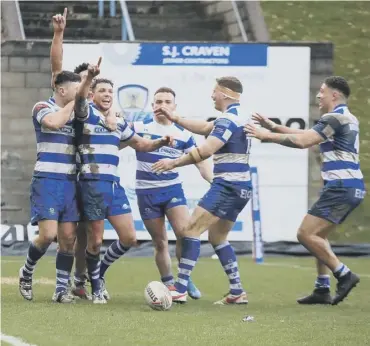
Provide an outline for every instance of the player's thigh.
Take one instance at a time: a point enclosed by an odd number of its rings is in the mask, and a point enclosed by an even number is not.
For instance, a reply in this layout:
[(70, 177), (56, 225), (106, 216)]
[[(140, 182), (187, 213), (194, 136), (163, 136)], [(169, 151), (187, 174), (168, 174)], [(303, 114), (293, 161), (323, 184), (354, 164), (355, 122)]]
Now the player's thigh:
[(33, 178), (31, 183), (30, 190), (31, 224), (36, 226), (40, 221), (44, 221), (53, 220), (58, 221), (61, 207), (63, 200), (60, 200), (60, 189), (59, 185), (64, 183), (63, 181), (54, 179), (40, 178)]
[(221, 219), (214, 224), (209, 228), (208, 236), (209, 242), (213, 245), (217, 245), (225, 241), (235, 222), (229, 220)]
[(185, 237), (198, 237), (208, 229), (220, 219), (219, 217), (214, 215), (202, 207), (198, 205), (194, 210), (189, 220), (188, 225), (184, 228), (183, 235)]
[(178, 205), (166, 210), (166, 215), (171, 226), (177, 238), (179, 238), (183, 237), (183, 233), (186, 226), (189, 222), (190, 218), (189, 210), (187, 206), (188, 205)]
[(131, 213), (126, 213), (124, 214), (116, 215), (112, 216), (108, 216), (108, 220), (116, 231), (120, 241), (123, 245), (128, 246), (132, 246), (136, 244), (136, 234), (134, 225), (134, 221)]
[(141, 217), (143, 221), (146, 220), (156, 219), (163, 218), (165, 215), (165, 211), (163, 206), (162, 203), (158, 203), (158, 201), (154, 194), (138, 194), (137, 197), (138, 206), (140, 214)]
[(365, 193), (363, 190), (354, 188), (332, 187), (328, 187), (323, 189), (317, 202), (312, 206), (308, 212), (308, 214), (327, 221), (333, 224), (341, 224), (354, 209), (356, 209), (363, 200)]
[(79, 203), (82, 207), (81, 211), (83, 215), (85, 221), (99, 221), (104, 220), (106, 216), (107, 204), (107, 199), (110, 195), (112, 190), (112, 183), (107, 181), (89, 180), (80, 180), (78, 183)]
[(164, 251), (169, 248), (168, 247), (168, 239), (165, 224), (165, 220), (166, 219), (163, 217), (152, 219), (144, 219), (143, 221), (146, 228), (151, 236), (154, 245), (157, 251)]
[(61, 200), (63, 200), (63, 203), (59, 217), (59, 222), (68, 223), (72, 222), (77, 223), (80, 219), (80, 214), (77, 201), (77, 183), (74, 181), (67, 180), (63, 182), (63, 186), (61, 187), (61, 191), (59, 191), (61, 195)]
[(297, 235), (298, 240), (304, 240), (304, 238), (313, 235), (317, 235), (321, 237), (326, 238), (330, 232), (334, 229), (336, 225), (332, 222), (320, 217), (315, 216), (310, 214), (306, 214), (300, 225), (298, 230)]
[(230, 182), (222, 182), (213, 182), (210, 188), (200, 201), (198, 205), (220, 219), (223, 219), (235, 222), (239, 214), (247, 204), (251, 196), (251, 188), (246, 185), (242, 187), (239, 186)]

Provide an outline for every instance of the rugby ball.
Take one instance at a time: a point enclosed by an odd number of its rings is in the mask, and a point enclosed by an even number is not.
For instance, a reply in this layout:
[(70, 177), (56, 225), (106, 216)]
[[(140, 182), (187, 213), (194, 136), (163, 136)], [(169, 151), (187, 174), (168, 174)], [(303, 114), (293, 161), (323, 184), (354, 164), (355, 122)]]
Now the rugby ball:
[(158, 310), (162, 311), (169, 310), (172, 305), (172, 297), (170, 292), (168, 288), (161, 282), (155, 281), (151, 281), (146, 287), (144, 292), (144, 296), (147, 303), (153, 310)]

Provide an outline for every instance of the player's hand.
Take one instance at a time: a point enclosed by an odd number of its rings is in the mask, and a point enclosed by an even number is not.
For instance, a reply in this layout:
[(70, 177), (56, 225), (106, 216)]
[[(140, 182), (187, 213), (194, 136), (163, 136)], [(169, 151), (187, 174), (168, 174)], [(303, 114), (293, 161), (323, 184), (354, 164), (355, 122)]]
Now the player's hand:
[(59, 14), (56, 15), (52, 17), (52, 21), (54, 32), (63, 32), (66, 26), (67, 8), (64, 8), (64, 10), (63, 15)]
[(272, 131), (277, 125), (276, 123), (264, 116), (260, 114), (255, 112), (256, 113), (252, 113), (252, 120), (256, 123), (261, 125), (262, 127)]
[(169, 146), (173, 147), (174, 145), (174, 140), (173, 136), (170, 136), (166, 135), (161, 138), (161, 142), (163, 146)]
[(98, 74), (99, 76), (100, 70), (100, 66), (102, 59), (102, 57), (99, 57), (99, 59), (97, 65), (90, 65), (89, 63), (88, 70), (88, 76), (91, 78), (95, 78)]
[(158, 115), (163, 115), (169, 120), (176, 123), (179, 117), (175, 112), (171, 110), (167, 107), (166, 106), (162, 106), (155, 110), (154, 109), (154, 113)]
[(261, 140), (261, 141), (266, 139), (266, 134), (269, 132), (261, 128), (257, 128), (255, 125), (251, 124), (246, 124), (244, 127), (244, 131), (251, 137), (257, 138), (257, 139)]
[(162, 159), (152, 165), (152, 171), (157, 174), (160, 174), (166, 171), (169, 171), (175, 168), (175, 160), (173, 159)]

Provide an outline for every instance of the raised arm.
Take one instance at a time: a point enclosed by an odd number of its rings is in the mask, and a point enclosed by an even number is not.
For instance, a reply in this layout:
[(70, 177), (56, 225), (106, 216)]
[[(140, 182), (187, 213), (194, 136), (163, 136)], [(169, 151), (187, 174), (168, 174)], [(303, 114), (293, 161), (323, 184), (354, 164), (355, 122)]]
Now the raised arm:
[(190, 119), (181, 117), (166, 107), (164, 105), (154, 112), (156, 113), (163, 114), (171, 121), (177, 124), (191, 132), (196, 134), (208, 136), (211, 132), (214, 126), (214, 122), (208, 122), (204, 120), (196, 119)]
[(63, 15), (59, 14), (55, 15), (52, 19), (54, 34), (52, 41), (50, 52), (51, 71), (52, 73), (51, 85), (54, 89), (54, 83), (56, 75), (62, 71), (63, 55), (63, 41), (64, 31), (66, 24), (67, 8), (64, 8), (64, 12)]
[(51, 130), (57, 130), (64, 126), (69, 120), (73, 111), (75, 101), (72, 101), (63, 108), (56, 112), (52, 112), (51, 108), (47, 103), (41, 102), (36, 104), (33, 109), (32, 114), (35, 120), (42, 125), (42, 126)]
[(100, 66), (102, 59), (101, 56), (98, 61), (97, 65), (88, 65), (88, 73), (84, 76), (76, 94), (75, 102), (75, 106), (74, 108), (76, 119), (80, 121), (84, 121), (88, 118), (89, 112), (89, 104), (87, 98), (89, 93), (90, 87), (94, 77), (96, 77), (100, 72)]

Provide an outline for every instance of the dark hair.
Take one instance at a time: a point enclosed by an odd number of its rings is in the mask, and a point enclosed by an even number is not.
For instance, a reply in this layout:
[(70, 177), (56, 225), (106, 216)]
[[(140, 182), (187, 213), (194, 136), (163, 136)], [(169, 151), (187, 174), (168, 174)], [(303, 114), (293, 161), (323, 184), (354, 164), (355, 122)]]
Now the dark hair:
[(331, 77), (327, 77), (324, 81), (324, 85), (325, 83), (329, 88), (334, 89), (340, 91), (347, 99), (350, 95), (351, 91), (348, 83), (343, 77), (339, 76), (329, 76)]
[(77, 74), (73, 72), (69, 71), (62, 71), (56, 76), (54, 84), (56, 85), (54, 86), (58, 86), (68, 82), (81, 82), (81, 77)]
[(89, 70), (88, 69), (89, 64), (85, 62), (79, 65), (74, 69), (74, 73), (79, 74), (82, 72), (87, 71), (85, 70)]
[(161, 87), (155, 91), (154, 96), (159, 93), (171, 93), (174, 97), (175, 99), (176, 95), (176, 94), (174, 90), (168, 87)]
[(231, 76), (227, 76), (225, 77), (217, 78), (216, 80), (219, 86), (225, 87), (232, 90), (233, 91), (241, 94), (242, 92), (243, 94), (243, 88), (242, 83), (235, 77)]
[(113, 89), (114, 85), (114, 84), (111, 80), (103, 78), (95, 78), (92, 83), (91, 88), (93, 91), (97, 86), (98, 84), (102, 83), (106, 83), (111, 85)]

